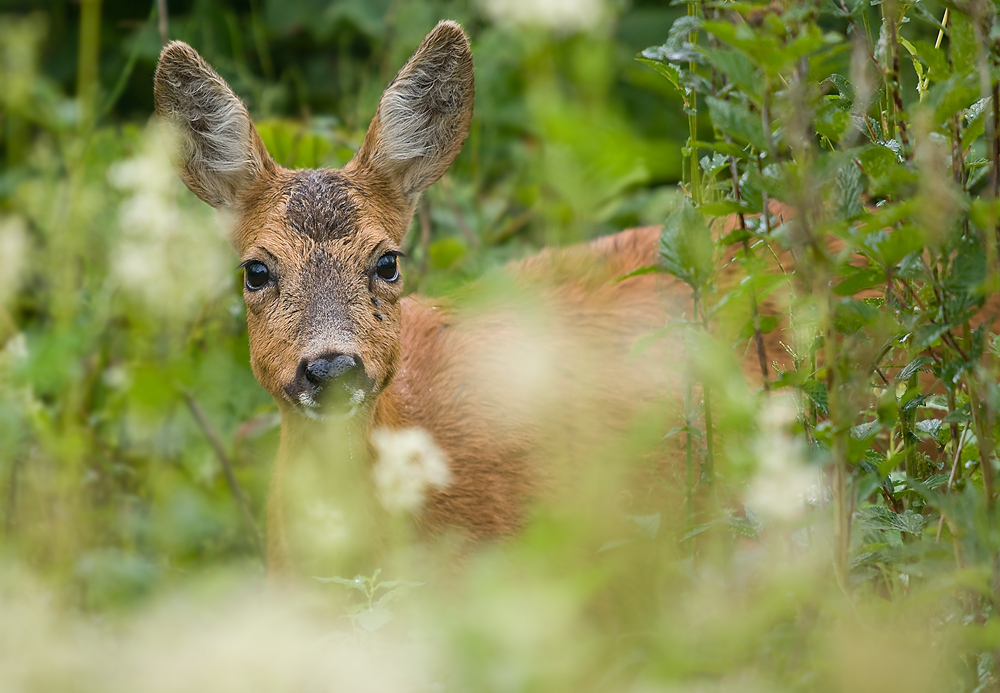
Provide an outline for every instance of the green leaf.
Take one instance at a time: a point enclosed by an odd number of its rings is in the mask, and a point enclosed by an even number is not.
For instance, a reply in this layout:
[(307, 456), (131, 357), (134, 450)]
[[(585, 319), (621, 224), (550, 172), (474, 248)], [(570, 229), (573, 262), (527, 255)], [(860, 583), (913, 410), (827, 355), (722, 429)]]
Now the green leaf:
[(674, 21), (669, 30), (667, 40), (663, 45), (646, 48), (640, 55), (648, 61), (671, 62), (704, 62), (689, 40), (690, 34), (698, 31), (702, 25), (701, 19), (693, 16), (682, 16)]
[(760, 116), (754, 114), (746, 107), (734, 101), (726, 101), (709, 96), (705, 99), (714, 126), (724, 133), (729, 135), (738, 141), (751, 144), (759, 150), (766, 151), (767, 145)]
[(915, 422), (915, 428), (919, 431), (927, 434), (936, 439), (942, 431), (942, 421), (939, 419), (927, 419)]
[(978, 49), (974, 26), (969, 16), (963, 12), (951, 12), (948, 32), (950, 43), (950, 56), (955, 73), (960, 74), (974, 71), (977, 67), (977, 55)]
[(886, 280), (886, 276), (885, 272), (874, 268), (862, 268), (854, 272), (842, 280), (834, 289), (835, 294), (839, 296), (851, 296), (863, 290), (882, 284)]
[(664, 223), (660, 238), (660, 260), (663, 267), (696, 290), (702, 289), (710, 278), (714, 263), (714, 246), (709, 228), (701, 212), (695, 208), (689, 199), (685, 198), (680, 206), (671, 213)]
[(854, 87), (850, 80), (839, 74), (833, 73), (825, 80), (829, 82), (837, 89), (839, 97), (838, 107), (849, 111), (853, 105), (855, 97), (854, 92)]
[(741, 93), (751, 97), (755, 102), (759, 102), (763, 80), (759, 72), (751, 61), (746, 58), (742, 53), (728, 49), (700, 48), (701, 53), (713, 67), (726, 76), (728, 80), (738, 86)]
[(837, 330), (845, 334), (855, 333), (869, 326), (880, 316), (881, 312), (877, 306), (870, 300), (843, 298), (835, 305), (834, 321)]
[(816, 132), (825, 137), (834, 143), (839, 143), (851, 124), (850, 114), (844, 111), (837, 97), (829, 97), (820, 102), (813, 123)]
[(970, 107), (978, 101), (981, 96), (979, 86), (978, 75), (974, 70), (962, 73), (957, 72), (946, 80), (935, 85), (929, 89), (922, 104), (932, 109), (934, 125), (941, 126), (945, 124), (960, 111)]
[(837, 215), (842, 220), (853, 220), (863, 215), (865, 210), (861, 200), (864, 189), (861, 169), (851, 160), (837, 172)]
[(921, 533), (926, 522), (924, 517), (908, 509), (903, 513), (895, 513), (883, 506), (871, 506), (857, 510), (854, 517), (862, 528), (886, 531), (899, 531), (917, 535)]
[(951, 71), (948, 65), (946, 53), (944, 48), (935, 48), (933, 44), (927, 41), (921, 40), (914, 40), (908, 43), (916, 52), (919, 57), (928, 67), (927, 76), (935, 82), (942, 81), (948, 77)]
[(874, 420), (851, 428), (851, 436), (855, 439), (861, 441), (869, 440), (875, 437), (883, 428), (882, 422)]
[(819, 412), (825, 415), (829, 415), (828, 404), (828, 391), (825, 383), (814, 379), (811, 379), (804, 382), (801, 386), (802, 391), (816, 407)]
[(921, 370), (929, 371), (928, 366), (934, 362), (932, 358), (925, 356), (920, 356), (912, 361), (903, 368), (897, 375), (894, 382), (899, 383), (906, 382), (914, 375)]
[(986, 278), (986, 254), (978, 242), (971, 235), (959, 241), (958, 249), (945, 282), (946, 286), (954, 290), (965, 290), (976, 294), (982, 287)]
[(636, 60), (652, 68), (670, 81), (673, 86), (679, 91), (685, 92), (689, 89), (683, 84), (681, 70), (672, 64), (637, 56)]

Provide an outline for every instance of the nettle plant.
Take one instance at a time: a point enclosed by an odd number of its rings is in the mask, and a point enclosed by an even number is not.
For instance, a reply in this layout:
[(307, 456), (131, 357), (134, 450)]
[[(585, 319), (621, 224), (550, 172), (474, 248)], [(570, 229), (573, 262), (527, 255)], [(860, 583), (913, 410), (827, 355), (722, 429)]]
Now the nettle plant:
[[(830, 2), (752, 4), (711, 2), (688, 3), (689, 14), (675, 22), (664, 45), (645, 49), (638, 58), (671, 81), (681, 93), (689, 127), (684, 174), (685, 203), (666, 220), (661, 240), (661, 268), (689, 284), (694, 303), (686, 325), (694, 333), (733, 345), (760, 383), (760, 398), (790, 398), (799, 407), (795, 433), (827, 476), (833, 514), (834, 563), (843, 586), (898, 594), (927, 569), (921, 558), (943, 558), (946, 565), (996, 575), (1000, 535), (997, 531), (998, 345), (997, 337), (1000, 158), (998, 91), (1000, 52), (994, 4), (976, 1), (933, 8), (929, 3), (834, 0)], [(720, 413), (722, 398), (707, 375), (692, 391), (700, 401), (686, 431), (692, 497), (718, 477), (720, 442), (737, 433)], [(1000, 605), (1000, 595), (985, 587), (969, 604), (981, 615)]]

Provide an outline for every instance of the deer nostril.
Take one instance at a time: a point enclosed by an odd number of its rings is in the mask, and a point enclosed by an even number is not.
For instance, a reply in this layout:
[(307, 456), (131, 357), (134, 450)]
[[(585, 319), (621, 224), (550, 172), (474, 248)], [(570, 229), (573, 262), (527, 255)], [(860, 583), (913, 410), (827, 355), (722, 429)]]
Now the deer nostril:
[(354, 357), (344, 354), (328, 354), (305, 363), (304, 374), (309, 383), (315, 387), (321, 387), (328, 381), (342, 376), (357, 368), (357, 363)]

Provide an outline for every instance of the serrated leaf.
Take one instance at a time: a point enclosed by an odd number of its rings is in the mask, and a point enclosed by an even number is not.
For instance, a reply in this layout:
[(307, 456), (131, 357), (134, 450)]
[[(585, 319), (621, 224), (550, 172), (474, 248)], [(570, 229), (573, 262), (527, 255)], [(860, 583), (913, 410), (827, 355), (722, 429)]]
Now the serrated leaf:
[(863, 441), (872, 438), (880, 432), (883, 427), (881, 422), (876, 420), (853, 427), (851, 430), (851, 435), (855, 440)]
[(738, 86), (741, 92), (759, 102), (760, 92), (763, 81), (758, 70), (756, 70), (752, 62), (739, 52), (729, 49), (718, 49), (707, 47), (698, 50), (706, 58), (707, 62), (728, 78), (732, 82)]
[(920, 370), (931, 370), (927, 367), (934, 362), (932, 358), (924, 356), (920, 356), (909, 363), (896, 375), (895, 382), (899, 383), (907, 381), (916, 373)]
[[(864, 191), (861, 169), (852, 161), (840, 169), (837, 176), (837, 208), (838, 217), (842, 220), (852, 220), (859, 216), (865, 211), (861, 198)], [(834, 141), (839, 141), (839, 136)]]
[(882, 506), (871, 506), (866, 508), (859, 509), (855, 514), (856, 521), (864, 528), (885, 531), (899, 531), (914, 534), (921, 534), (926, 521), (924, 517), (908, 509), (903, 513), (895, 513), (889, 509)]
[(668, 217), (664, 223), (660, 238), (660, 261), (663, 267), (696, 290), (702, 289), (710, 278), (714, 263), (714, 246), (709, 228), (701, 212), (695, 208), (689, 199), (685, 198), (682, 203)]
[(925, 419), (915, 423), (915, 427), (916, 429), (937, 439), (942, 427), (942, 421), (939, 419)]
[(677, 90), (683, 93), (688, 91), (688, 87), (683, 82), (683, 77), (682, 70), (671, 64), (638, 56), (637, 61), (642, 63), (650, 67), (667, 79)]
[(825, 383), (812, 379), (806, 381), (801, 385), (801, 389), (804, 393), (822, 414), (829, 415), (828, 404), (828, 392)]
[(734, 101), (725, 101), (708, 95), (705, 99), (713, 125), (722, 132), (741, 142), (750, 144), (761, 151), (768, 149), (760, 116), (754, 114), (746, 107)]
[(826, 81), (830, 82), (838, 91), (840, 103), (838, 105), (841, 109), (848, 110), (852, 107), (855, 98), (854, 91), (854, 87), (849, 80), (842, 75), (835, 73), (827, 77)]
[(700, 29), (702, 22), (700, 18), (692, 16), (682, 16), (675, 20), (668, 31), (667, 41), (663, 45), (650, 47), (643, 50), (641, 56), (647, 60), (665, 62), (704, 62), (689, 40), (689, 36)]
[(907, 412), (912, 411), (923, 406), (927, 398), (921, 394), (916, 394), (904, 402), (901, 408), (903, 412)]

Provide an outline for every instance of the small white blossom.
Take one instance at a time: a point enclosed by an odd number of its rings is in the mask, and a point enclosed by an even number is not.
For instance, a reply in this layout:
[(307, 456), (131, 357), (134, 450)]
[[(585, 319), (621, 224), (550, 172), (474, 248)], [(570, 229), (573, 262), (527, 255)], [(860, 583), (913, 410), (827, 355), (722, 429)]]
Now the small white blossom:
[(24, 221), (20, 217), (14, 216), (0, 218), (0, 255), (3, 259), (4, 270), (0, 275), (0, 309), (5, 303), (17, 290), (20, 286), (20, 281), (26, 264), (28, 245), (28, 236)]
[(157, 137), (152, 137), (135, 157), (115, 163), (107, 172), (110, 185), (129, 193), (119, 207), (119, 222), (122, 232), (113, 262), (113, 274), (122, 286), (160, 316), (183, 318), (196, 314), (206, 300), (226, 290), (232, 274), (227, 271), (227, 253), (222, 235), (212, 222), (210, 210), (199, 203), (186, 207), (178, 197), (181, 185), (167, 158), (166, 149)]
[(758, 463), (758, 471), (750, 484), (747, 503), (757, 514), (772, 521), (789, 522), (801, 516), (809, 506), (821, 503), (823, 482), (817, 469), (808, 465), (805, 459), (805, 449), (801, 441), (788, 433), (785, 429), (795, 418), (795, 409), (786, 403), (771, 401), (761, 413), (760, 426), (760, 435), (753, 447)]
[(509, 22), (519, 25), (540, 25), (557, 33), (568, 34), (596, 29), (606, 18), (608, 13), (603, 0), (480, 0), (481, 8), (496, 22)]
[(382, 428), (372, 432), (371, 440), (376, 456), (373, 474), (375, 483), (382, 505), (391, 512), (418, 512), (423, 505), (428, 487), (445, 488), (451, 483), (451, 474), (446, 455), (436, 444), (430, 434), (422, 428), (391, 430)]

